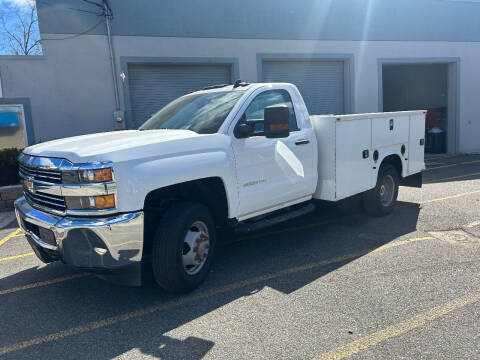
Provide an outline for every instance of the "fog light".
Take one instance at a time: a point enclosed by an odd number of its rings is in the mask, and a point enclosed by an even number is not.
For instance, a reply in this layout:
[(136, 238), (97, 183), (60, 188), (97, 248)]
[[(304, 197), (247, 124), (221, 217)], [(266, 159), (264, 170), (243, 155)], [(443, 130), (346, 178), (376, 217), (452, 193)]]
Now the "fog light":
[(113, 194), (109, 195), (97, 196), (93, 197), (94, 203), (94, 208), (97, 209), (103, 209), (114, 208), (115, 206), (115, 198)]
[(97, 254), (102, 256), (107, 253), (107, 249), (96, 247), (94, 247), (94, 250)]

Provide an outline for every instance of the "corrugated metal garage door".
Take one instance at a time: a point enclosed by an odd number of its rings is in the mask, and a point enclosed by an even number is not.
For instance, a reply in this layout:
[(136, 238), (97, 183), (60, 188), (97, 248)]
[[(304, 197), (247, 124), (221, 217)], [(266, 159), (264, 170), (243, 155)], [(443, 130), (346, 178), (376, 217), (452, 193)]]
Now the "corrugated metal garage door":
[(142, 125), (149, 117), (171, 101), (189, 92), (201, 89), (206, 86), (214, 84), (232, 83), (231, 66), (227, 64), (203, 65), (174, 65), (130, 64), (128, 68), (130, 97), (133, 120), (136, 128)]
[(340, 114), (344, 113), (344, 61), (311, 61), (283, 60), (279, 61), (273, 60), (263, 61), (263, 81), (268, 82), (287, 82), (295, 84), (299, 89), (302, 94), (310, 114)]

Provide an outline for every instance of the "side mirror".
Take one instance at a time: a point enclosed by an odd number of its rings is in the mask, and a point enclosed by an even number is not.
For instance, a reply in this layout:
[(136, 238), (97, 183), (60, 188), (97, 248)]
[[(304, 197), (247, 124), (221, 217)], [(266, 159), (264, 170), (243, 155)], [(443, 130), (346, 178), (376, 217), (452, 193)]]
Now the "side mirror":
[(240, 124), (236, 129), (238, 139), (239, 138), (246, 138), (250, 136), (254, 133), (254, 125), (251, 124), (247, 122), (242, 124)]
[(290, 115), (288, 107), (284, 105), (280, 106), (276, 106), (268, 107), (264, 109), (264, 133), (267, 138), (284, 138), (289, 136), (290, 130)]

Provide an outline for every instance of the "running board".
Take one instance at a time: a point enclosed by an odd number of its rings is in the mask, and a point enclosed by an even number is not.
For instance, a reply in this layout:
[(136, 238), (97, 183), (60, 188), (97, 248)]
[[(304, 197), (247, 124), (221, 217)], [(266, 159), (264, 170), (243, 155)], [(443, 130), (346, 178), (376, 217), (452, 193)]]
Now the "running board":
[(244, 223), (237, 225), (235, 231), (242, 234), (249, 233), (263, 229), (268, 227), (273, 226), (291, 219), (308, 214), (315, 210), (315, 204), (311, 203), (307, 205), (292, 211), (268, 218), (257, 221), (256, 222)]

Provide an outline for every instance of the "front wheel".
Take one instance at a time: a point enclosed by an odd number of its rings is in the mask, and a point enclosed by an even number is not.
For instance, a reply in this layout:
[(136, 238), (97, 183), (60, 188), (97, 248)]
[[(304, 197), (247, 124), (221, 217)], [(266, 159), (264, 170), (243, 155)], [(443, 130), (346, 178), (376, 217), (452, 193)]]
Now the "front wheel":
[(386, 215), (392, 212), (398, 195), (399, 181), (399, 176), (395, 167), (389, 164), (383, 164), (380, 168), (375, 188), (364, 193), (363, 196), (363, 202), (365, 210), (370, 214), (375, 215)]
[(157, 283), (165, 290), (169, 292), (188, 292), (200, 285), (205, 279), (212, 265), (215, 247), (215, 227), (213, 219), (208, 208), (198, 203), (186, 202), (176, 202), (168, 209), (161, 220), (154, 236), (152, 254), (152, 264), (154, 277)]

